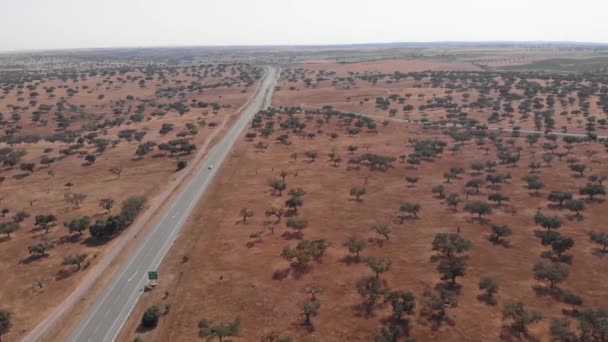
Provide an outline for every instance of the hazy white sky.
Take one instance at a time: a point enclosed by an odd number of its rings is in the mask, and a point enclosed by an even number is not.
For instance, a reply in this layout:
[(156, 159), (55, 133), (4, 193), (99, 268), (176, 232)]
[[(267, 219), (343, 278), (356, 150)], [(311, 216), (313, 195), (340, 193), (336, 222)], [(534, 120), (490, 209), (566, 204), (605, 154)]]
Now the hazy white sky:
[(44, 49), (134, 46), (300, 44), (337, 44), (418, 41), (466, 41), (524, 40), (608, 42), (608, 0), (312, 0), (61, 0), (0, 0), (0, 50)]

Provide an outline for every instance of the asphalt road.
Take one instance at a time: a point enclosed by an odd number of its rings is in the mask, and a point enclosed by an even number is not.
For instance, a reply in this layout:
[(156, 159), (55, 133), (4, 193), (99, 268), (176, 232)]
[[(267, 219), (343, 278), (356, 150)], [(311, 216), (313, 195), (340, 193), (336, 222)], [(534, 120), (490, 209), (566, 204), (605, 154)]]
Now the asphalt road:
[[(99, 299), (85, 315), (76, 329), (67, 341), (110, 341), (114, 340), (137, 302), (147, 281), (147, 273), (152, 270), (156, 270), (176, 238), (192, 211), (218, 171), (221, 165), (229, 154), (233, 146), (254, 115), (268, 104), (279, 72), (276, 68), (268, 67), (256, 94), (227, 133), (211, 151), (190, 180), (183, 188), (182, 192), (177, 195), (173, 203), (156, 224), (142, 240), (134, 252), (130, 255), (122, 268), (108, 285)], [(162, 281), (162, 273), (158, 276)]]

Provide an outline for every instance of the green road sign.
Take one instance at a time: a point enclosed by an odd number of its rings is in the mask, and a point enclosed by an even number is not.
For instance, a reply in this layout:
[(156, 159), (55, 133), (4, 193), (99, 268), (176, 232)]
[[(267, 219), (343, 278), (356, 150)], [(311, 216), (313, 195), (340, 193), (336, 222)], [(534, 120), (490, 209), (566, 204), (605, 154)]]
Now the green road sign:
[(148, 279), (151, 280), (157, 280), (158, 278), (158, 272), (156, 271), (149, 271), (148, 274)]

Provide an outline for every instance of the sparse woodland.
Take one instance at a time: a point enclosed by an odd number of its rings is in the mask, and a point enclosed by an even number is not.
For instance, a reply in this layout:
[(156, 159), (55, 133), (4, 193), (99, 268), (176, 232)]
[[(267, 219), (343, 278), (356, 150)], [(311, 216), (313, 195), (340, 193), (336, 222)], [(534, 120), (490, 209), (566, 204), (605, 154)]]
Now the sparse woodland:
[[(209, 336), (207, 319), (236, 320), (225, 336), (238, 336), (247, 340), (372, 340), (376, 341), (514, 339), (577, 341), (602, 341), (607, 334), (608, 294), (605, 290), (607, 233), (603, 216), (607, 170), (606, 115), (608, 111), (608, 77), (605, 73), (578, 75), (547, 75), (540, 73), (459, 72), (351, 73), (342, 77), (334, 72), (290, 69), (283, 73), (272, 103), (282, 104), (258, 113), (237, 149), (216, 191), (217, 204), (202, 205), (205, 221), (219, 227), (211, 233), (223, 249), (206, 240), (205, 232), (195, 233), (194, 242), (184, 243), (187, 267), (204, 267), (208, 274), (190, 274), (184, 269), (183, 282), (203, 286), (179, 288), (172, 301), (181, 311), (167, 318), (160, 337), (194, 339), (197, 318), (200, 336)], [(388, 92), (386, 96), (350, 96), (350, 91), (373, 93), (376, 88)], [(184, 303), (186, 297), (209, 294), (204, 302)], [(202, 308), (204, 316), (189, 317)], [(221, 217), (210, 209), (222, 207)], [(553, 134), (577, 132), (576, 136)], [(184, 328), (178, 332), (171, 329), (177, 325)]]

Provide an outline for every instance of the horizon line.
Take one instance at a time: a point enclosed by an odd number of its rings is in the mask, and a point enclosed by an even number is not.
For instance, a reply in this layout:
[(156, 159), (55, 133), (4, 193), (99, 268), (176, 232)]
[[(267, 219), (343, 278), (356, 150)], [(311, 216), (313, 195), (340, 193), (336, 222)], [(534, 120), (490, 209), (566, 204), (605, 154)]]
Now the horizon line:
[(483, 40), (477, 41), (473, 40), (469, 41), (465, 40), (439, 40), (437, 41), (408, 41), (364, 43), (344, 43), (322, 44), (226, 44), (204, 45), (148, 45), (89, 47), (53, 48), (29, 49), (0, 50), (0, 55), (13, 54), (19, 54), (57, 52), (84, 51), (107, 50), (150, 49), (168, 49), (191, 48), (337, 48), (387, 46), (397, 46), (401, 45), (404, 47), (410, 46), (449, 45), (455, 46), (462, 45), (516, 45), (520, 44), (529, 45), (546, 45), (581, 46), (598, 47), (596, 46), (608, 47), (608, 42), (577, 41), (541, 40), (531, 40), (527, 41), (511, 40)]

